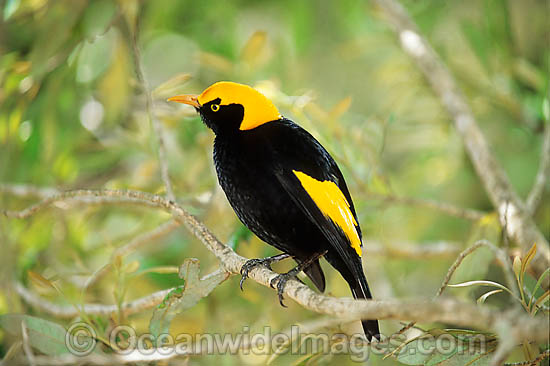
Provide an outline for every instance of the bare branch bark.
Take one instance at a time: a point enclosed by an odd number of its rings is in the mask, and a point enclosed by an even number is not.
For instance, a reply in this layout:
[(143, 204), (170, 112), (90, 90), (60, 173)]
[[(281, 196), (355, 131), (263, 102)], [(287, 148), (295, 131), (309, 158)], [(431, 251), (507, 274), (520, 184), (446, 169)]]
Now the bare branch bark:
[[(477, 173), (480, 178), (491, 201), (499, 214), (502, 227), (506, 229), (507, 235), (514, 240), (526, 251), (536, 242), (539, 249), (532, 263), (534, 269), (539, 277), (549, 267), (550, 261), (550, 248), (547, 241), (532, 219), (529, 211), (512, 187), (505, 172), (491, 153), (489, 145), (481, 131), (465, 99), (451, 74), (431, 46), (421, 35), (416, 25), (401, 4), (395, 0), (374, 0), (375, 4), (382, 10), (383, 15), (398, 35), (402, 48), (416, 63), (450, 115), (458, 132), (461, 136), (467, 151)], [(546, 289), (549, 281), (545, 282)]]
[[(285, 295), (307, 309), (346, 320), (359, 319), (391, 319), (449, 323), (461, 326), (492, 330), (506, 329), (507, 337), (519, 343), (525, 338), (535, 340), (548, 340), (548, 320), (542, 317), (532, 318), (522, 313), (496, 311), (485, 306), (481, 307), (448, 299), (410, 301), (386, 300), (354, 300), (350, 298), (336, 298), (318, 294), (299, 282), (290, 280), (285, 287)], [(116, 201), (138, 203), (152, 207), (157, 207), (171, 213), (175, 219), (183, 223), (218, 259), (227, 272), (238, 274), (246, 259), (222, 243), (199, 221), (176, 203), (160, 196), (138, 191), (106, 190), (76, 190), (57, 194), (21, 211), (4, 211), (5, 216), (17, 218), (28, 217), (55, 202), (77, 198), (92, 202), (108, 198), (111, 203)], [(254, 268), (248, 276), (264, 286), (269, 286), (271, 280), (278, 275), (267, 268)], [(133, 302), (124, 305), (124, 311), (133, 311), (144, 306), (139, 303)], [(88, 311), (107, 311), (99, 305), (93, 305)], [(33, 306), (44, 306), (45, 301), (34, 299)], [(154, 293), (154, 299), (163, 298), (167, 292)], [(49, 310), (58, 316), (63, 314), (50, 306)], [(151, 305), (151, 298), (138, 299)]]

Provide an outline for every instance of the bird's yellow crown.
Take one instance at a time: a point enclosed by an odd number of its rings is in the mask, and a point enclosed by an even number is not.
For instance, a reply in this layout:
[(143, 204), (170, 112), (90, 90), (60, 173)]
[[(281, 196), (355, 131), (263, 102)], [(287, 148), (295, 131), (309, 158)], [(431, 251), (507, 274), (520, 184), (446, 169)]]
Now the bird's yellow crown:
[(202, 92), (197, 98), (200, 106), (218, 98), (221, 99), (220, 105), (240, 104), (244, 109), (244, 116), (239, 128), (241, 130), (249, 130), (268, 122), (280, 119), (281, 117), (280, 113), (270, 100), (257, 90), (247, 85), (232, 82), (222, 81), (212, 85)]

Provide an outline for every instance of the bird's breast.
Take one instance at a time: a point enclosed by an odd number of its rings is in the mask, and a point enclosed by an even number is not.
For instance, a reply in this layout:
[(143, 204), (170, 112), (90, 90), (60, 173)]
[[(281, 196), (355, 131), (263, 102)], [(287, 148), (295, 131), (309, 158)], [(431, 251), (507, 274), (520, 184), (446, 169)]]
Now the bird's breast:
[(230, 204), (241, 221), (252, 231), (263, 240), (277, 247), (292, 240), (299, 231), (303, 231), (306, 219), (278, 181), (274, 173), (269, 151), (254, 143), (233, 140), (229, 141), (216, 137), (214, 148), (214, 161), (219, 183), (225, 193)]

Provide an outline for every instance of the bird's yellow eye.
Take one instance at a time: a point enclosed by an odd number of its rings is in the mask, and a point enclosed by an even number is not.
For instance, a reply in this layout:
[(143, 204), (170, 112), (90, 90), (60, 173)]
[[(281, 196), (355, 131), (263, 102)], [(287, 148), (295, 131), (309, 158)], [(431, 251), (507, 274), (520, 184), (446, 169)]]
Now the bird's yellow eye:
[(213, 112), (217, 112), (220, 108), (219, 104), (212, 104), (211, 107), (211, 109)]

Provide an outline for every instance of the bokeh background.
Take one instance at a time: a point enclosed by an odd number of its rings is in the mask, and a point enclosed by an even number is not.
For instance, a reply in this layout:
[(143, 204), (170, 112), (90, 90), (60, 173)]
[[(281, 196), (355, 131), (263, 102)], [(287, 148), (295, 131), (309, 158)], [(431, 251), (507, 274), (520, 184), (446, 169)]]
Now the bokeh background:
[[(277, 253), (245, 230), (232, 211), (217, 183), (211, 159), (213, 136), (190, 107), (166, 103), (166, 97), (181, 93), (198, 93), (217, 80), (229, 80), (253, 85), (270, 97), (283, 114), (306, 128), (331, 152), (340, 165), (354, 199), (365, 241), (364, 268), (376, 299), (432, 297), (459, 251), (482, 237), (517, 254), (514, 244), (502, 240), (496, 216), (448, 115), (375, 7), (364, 1), (214, 1), (0, 0), (0, 183), (21, 184), (62, 190), (84, 188), (135, 189), (164, 195), (157, 154), (157, 141), (147, 113), (144, 89), (136, 74), (133, 39), (136, 32), (144, 73), (153, 98), (152, 111), (163, 127), (169, 171), (177, 200), (240, 254), (253, 259)], [(408, 0), (402, 2), (455, 77), (495, 154), (521, 198), (527, 197), (539, 165), (543, 129), (550, 113), (548, 94), (549, 24), (547, 0), (468, 0), (464, 1)], [(154, 268), (180, 265), (185, 258), (199, 257), (203, 274), (219, 267), (211, 252), (181, 227), (126, 256), (105, 277), (82, 293), (78, 284), (109, 261), (114, 250), (171, 218), (157, 210), (125, 205), (57, 205), (24, 220), (0, 218), (0, 313), (21, 312), (64, 323), (25, 305), (9, 285), (17, 280), (49, 300), (62, 304), (119, 303), (179, 284), (178, 276)], [(248, 281), (242, 293), (235, 275), (195, 306), (176, 317), (171, 332), (238, 332), (246, 325), (261, 331), (266, 324), (276, 331), (319, 317), (287, 300), (288, 309), (280, 308), (274, 291)], [(490, 253), (482, 249), (460, 268), (454, 280), (489, 279), (502, 282), (501, 272)], [(480, 220), (465, 219), (427, 206), (422, 200), (433, 200), (484, 212)], [(215, 361), (227, 365), (263, 363), (266, 358), (247, 356), (191, 357), (188, 364), (209, 364)], [(152, 310), (122, 320), (117, 316), (94, 319), (99, 324), (128, 323), (146, 332)], [(329, 295), (350, 296), (346, 283), (324, 262)], [(550, 198), (547, 190), (534, 218), (548, 239), (550, 230)], [(6, 191), (0, 194), (2, 209), (20, 209), (38, 200), (34, 196), (19, 197)], [(450, 289), (446, 295), (474, 301), (482, 293), (477, 289)], [(4, 356), (13, 341), (0, 331), (0, 355)], [(397, 321), (381, 321), (382, 331), (389, 333), (402, 327)], [(509, 299), (500, 293), (486, 301), (496, 307), (504, 306)], [(347, 356), (334, 356), (309, 361), (352, 363)], [(273, 362), (283, 364), (306, 362), (298, 356), (285, 356)], [(373, 356), (372, 365), (391, 365), (397, 361)], [(51, 281), (59, 290), (46, 285), (36, 278)], [(420, 324), (425, 328), (453, 325)], [(275, 267), (281, 271), (290, 267), (288, 263)], [(404, 196), (421, 202), (404, 202)]]

